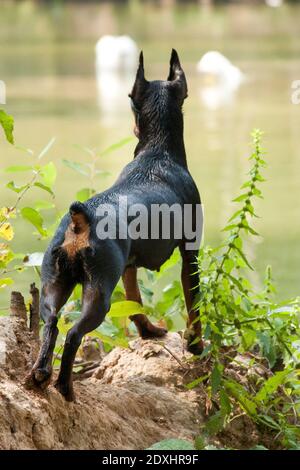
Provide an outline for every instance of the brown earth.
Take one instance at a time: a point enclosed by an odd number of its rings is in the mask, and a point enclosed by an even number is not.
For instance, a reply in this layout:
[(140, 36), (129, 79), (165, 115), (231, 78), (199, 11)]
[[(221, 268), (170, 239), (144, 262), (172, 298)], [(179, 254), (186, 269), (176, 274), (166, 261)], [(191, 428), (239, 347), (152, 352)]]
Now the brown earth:
[[(25, 385), (25, 378), (29, 371), (37, 354), (38, 342), (27, 326), (25, 318), (21, 316), (0, 317), (0, 449), (144, 449), (163, 439), (172, 438), (180, 438), (192, 441), (201, 433), (201, 428), (213, 407), (202, 384), (189, 391), (185, 385), (208, 370), (209, 366), (207, 362), (198, 363), (191, 362), (191, 354), (186, 352), (184, 341), (179, 333), (170, 333), (161, 341), (136, 339), (130, 343), (130, 348), (124, 349), (117, 348), (105, 356), (91, 377), (75, 381), (76, 403), (67, 403), (51, 384), (45, 392), (28, 389)], [(238, 448), (248, 448), (264, 440), (251, 421), (244, 415), (235, 419), (219, 437), (210, 442), (216, 445)], [(238, 369), (232, 368), (231, 374), (238, 374)], [(246, 375), (242, 380), (247, 380)]]

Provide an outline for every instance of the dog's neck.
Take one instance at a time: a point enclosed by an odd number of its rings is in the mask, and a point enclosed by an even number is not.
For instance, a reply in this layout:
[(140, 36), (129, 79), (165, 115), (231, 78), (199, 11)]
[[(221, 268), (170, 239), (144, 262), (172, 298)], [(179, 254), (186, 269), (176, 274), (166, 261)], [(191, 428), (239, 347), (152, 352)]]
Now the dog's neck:
[(183, 121), (183, 116), (181, 110), (177, 109), (171, 112), (162, 114), (158, 117), (150, 114), (142, 115), (138, 123), (138, 135), (139, 141), (135, 149), (134, 157), (136, 157), (140, 152), (149, 150), (164, 154), (167, 153), (179, 163), (187, 167), (185, 148), (183, 134), (183, 130), (184, 126)]

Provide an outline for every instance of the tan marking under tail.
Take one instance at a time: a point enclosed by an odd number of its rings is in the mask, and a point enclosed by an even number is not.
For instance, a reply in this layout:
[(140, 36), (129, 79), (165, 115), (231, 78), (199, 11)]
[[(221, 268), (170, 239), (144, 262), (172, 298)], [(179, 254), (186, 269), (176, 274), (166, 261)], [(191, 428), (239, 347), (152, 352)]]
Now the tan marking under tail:
[(89, 241), (90, 227), (84, 214), (82, 213), (75, 213), (71, 211), (70, 216), (71, 214), (72, 221), (69, 225), (65, 233), (65, 238), (62, 247), (66, 252), (68, 256), (73, 259), (79, 251), (90, 246)]

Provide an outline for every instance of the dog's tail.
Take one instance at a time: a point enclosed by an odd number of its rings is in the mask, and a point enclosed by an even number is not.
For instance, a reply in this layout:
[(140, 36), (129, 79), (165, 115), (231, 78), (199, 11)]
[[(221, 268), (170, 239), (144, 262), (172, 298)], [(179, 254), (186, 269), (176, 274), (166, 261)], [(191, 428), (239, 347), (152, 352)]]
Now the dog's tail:
[(74, 232), (78, 234), (88, 230), (91, 223), (91, 215), (87, 206), (82, 203), (78, 201), (72, 203), (69, 210), (70, 215), (72, 220), (73, 228)]

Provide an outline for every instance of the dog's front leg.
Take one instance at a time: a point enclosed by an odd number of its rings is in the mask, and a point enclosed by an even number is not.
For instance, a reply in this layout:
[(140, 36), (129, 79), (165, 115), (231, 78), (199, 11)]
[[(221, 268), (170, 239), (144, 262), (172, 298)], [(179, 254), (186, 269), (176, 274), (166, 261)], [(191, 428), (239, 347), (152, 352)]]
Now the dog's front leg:
[(188, 315), (187, 327), (188, 337), (187, 339), (188, 343), (188, 350), (196, 355), (202, 354), (203, 346), (201, 324), (199, 317), (199, 311), (195, 308), (195, 304), (199, 299), (199, 294), (200, 290), (199, 285), (199, 278), (196, 261), (197, 261), (197, 252), (184, 249), (185, 247), (180, 248), (182, 259), (182, 266), (181, 277), (182, 283)]
[(75, 399), (72, 380), (72, 369), (76, 353), (81, 343), (83, 336), (98, 327), (102, 322), (109, 309), (109, 300), (102, 294), (97, 284), (96, 286), (88, 282), (83, 285), (82, 312), (82, 316), (78, 322), (68, 331), (65, 343), (64, 348), (59, 375), (55, 385), (58, 391), (64, 396), (67, 401), (72, 401)]

